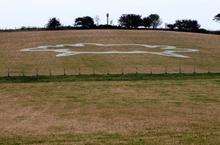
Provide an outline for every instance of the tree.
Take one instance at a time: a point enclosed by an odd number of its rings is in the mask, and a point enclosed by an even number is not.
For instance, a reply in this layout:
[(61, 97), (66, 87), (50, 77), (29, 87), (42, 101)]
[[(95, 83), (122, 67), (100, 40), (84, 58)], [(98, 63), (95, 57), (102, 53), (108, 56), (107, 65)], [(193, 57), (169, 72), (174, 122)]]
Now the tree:
[(152, 19), (149, 18), (151, 17), (146, 17), (144, 18), (143, 19), (143, 24), (145, 27), (150, 28), (152, 25)]
[(56, 18), (55, 17), (50, 19), (49, 18), (48, 24), (47, 22), (46, 28), (50, 30), (55, 30), (60, 28), (61, 26), (61, 25), (60, 21)]
[(186, 31), (195, 32), (199, 30), (200, 26), (198, 23), (198, 21), (194, 20), (177, 20), (175, 24), (175, 25), (178, 29), (182, 31)]
[(170, 30), (174, 30), (176, 26), (175, 24), (168, 24), (166, 25)]
[(92, 18), (88, 16), (84, 17), (80, 17), (75, 20), (75, 26), (81, 27), (84, 28), (93, 28), (95, 26), (93, 18)]
[(137, 28), (142, 25), (142, 20), (140, 15), (132, 14), (125, 14), (120, 17), (119, 22), (120, 26), (127, 28)]
[(214, 18), (215, 21), (219, 21), (220, 23), (220, 14), (217, 14)]
[(155, 29), (156, 28), (160, 25), (161, 25), (162, 22), (159, 15), (157, 14), (151, 14), (148, 18), (151, 22), (151, 26)]

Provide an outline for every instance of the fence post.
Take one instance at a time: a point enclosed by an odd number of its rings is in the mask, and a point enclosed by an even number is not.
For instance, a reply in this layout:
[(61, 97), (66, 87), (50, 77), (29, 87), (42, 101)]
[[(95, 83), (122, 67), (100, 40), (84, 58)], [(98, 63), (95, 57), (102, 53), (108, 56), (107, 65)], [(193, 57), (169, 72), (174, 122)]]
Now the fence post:
[(211, 73), (210, 68), (208, 65), (208, 73)]
[(93, 70), (93, 75), (97, 74), (96, 73), (94, 67)]
[(35, 75), (37, 78), (39, 74), (38, 73), (38, 68), (36, 68), (35, 71)]
[(51, 77), (52, 76), (52, 72), (50, 68), (49, 70), (49, 76)]
[(136, 74), (138, 74), (138, 68), (136, 66)]
[(66, 71), (64, 67), (63, 70), (63, 75), (66, 76)]
[(81, 75), (81, 70), (79, 66), (78, 71), (78, 75)]
[(121, 72), (121, 74), (124, 75), (124, 69), (122, 67)]
[(180, 75), (182, 73), (182, 69), (180, 64), (179, 66), (179, 71)]
[(165, 74), (168, 74), (167, 66), (165, 66)]
[(7, 68), (7, 77), (10, 77), (10, 70), (11, 69)]
[(39, 75), (39, 72), (37, 67), (35, 71), (36, 71), (36, 77), (40, 76)]
[(196, 74), (196, 67), (194, 63), (194, 69), (193, 73)]
[(25, 77), (25, 73), (23, 69), (21, 73), (23, 77)]

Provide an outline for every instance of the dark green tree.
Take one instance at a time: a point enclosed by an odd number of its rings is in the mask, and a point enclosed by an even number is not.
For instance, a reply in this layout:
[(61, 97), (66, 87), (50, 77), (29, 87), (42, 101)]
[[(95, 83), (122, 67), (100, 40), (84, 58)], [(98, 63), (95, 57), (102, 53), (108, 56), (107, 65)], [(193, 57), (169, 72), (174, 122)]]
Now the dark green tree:
[(132, 14), (125, 14), (123, 15), (119, 18), (119, 22), (120, 26), (127, 28), (137, 28), (142, 25), (142, 19), (140, 15)]
[(162, 22), (159, 15), (157, 14), (152, 14), (150, 15), (149, 15), (148, 19), (151, 20), (151, 25), (154, 29), (161, 25), (162, 23)]
[(176, 26), (175, 24), (168, 24), (166, 25), (170, 30), (174, 30)]
[(46, 28), (50, 30), (55, 30), (60, 28), (61, 26), (61, 25), (60, 21), (56, 18), (55, 17), (50, 19), (49, 18), (48, 24), (47, 22)]
[(82, 17), (76, 18), (75, 22), (75, 26), (85, 28), (91, 28), (95, 27), (94, 19), (88, 16), (84, 16), (86, 17)]
[(199, 30), (200, 26), (198, 23), (198, 21), (194, 20), (189, 20), (191, 19), (187, 20), (177, 20), (175, 24), (175, 25), (179, 30), (184, 31), (195, 32)]
[(147, 17), (143, 18), (143, 26), (147, 27), (145, 28), (150, 28), (152, 25), (152, 19), (149, 18), (151, 17)]

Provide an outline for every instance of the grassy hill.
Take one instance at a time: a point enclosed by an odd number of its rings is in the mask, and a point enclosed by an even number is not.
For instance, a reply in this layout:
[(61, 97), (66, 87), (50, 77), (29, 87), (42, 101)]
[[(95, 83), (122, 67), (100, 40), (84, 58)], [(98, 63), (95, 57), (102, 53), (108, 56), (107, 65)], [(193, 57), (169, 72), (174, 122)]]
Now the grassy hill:
[[(28, 145), (32, 144), (47, 145), (101, 145), (105, 144), (112, 145), (208, 145), (220, 145), (220, 106), (220, 36), (188, 33), (148, 31), (100, 30), (77, 31), (23, 32), (0, 33), (0, 71), (2, 76), (7, 74), (7, 67), (12, 75), (18, 75), (22, 73), (34, 75), (37, 68), (40, 76), (26, 76), (0, 77), (0, 145)], [(104, 55), (90, 54), (65, 57), (57, 57), (55, 52), (20, 52), (21, 49), (46, 45), (81, 43), (89, 43), (115, 44), (130, 44), (169, 45), (186, 48), (193, 48), (198, 49), (199, 53), (186, 53), (192, 58), (178, 58), (147, 54), (114, 54)], [(219, 73), (171, 74), (164, 74), (165, 69), (170, 72), (179, 71), (180, 65), (183, 72), (193, 72), (196, 67), (196, 72), (205, 72), (209, 70)], [(141, 49), (134, 46), (107, 47), (111, 50), (124, 50)], [(56, 76), (41, 76), (49, 74), (51, 69), (53, 74), (63, 74), (64, 68), (67, 74), (78, 74), (80, 69), (81, 75), (66, 76), (62, 75)], [(88, 46), (82, 49), (100, 51), (98, 47)], [(140, 72), (150, 72), (163, 74), (144, 74)], [(134, 74), (120, 74), (125, 72)], [(121, 73), (119, 74), (106, 74), (108, 73)], [(88, 72), (90, 75), (83, 74)], [(97, 74), (104, 73), (104, 75)]]
[[(57, 31), (49, 32), (51, 31), (33, 32), (13, 32), (9, 33), (5, 32), (0, 33), (0, 71), (2, 75), (7, 73), (7, 68), (10, 68), (12, 74), (17, 75), (21, 73), (22, 71), (28, 74), (33, 74), (37, 68), (41, 74), (48, 74), (50, 69), (56, 74), (62, 74), (64, 67), (69, 74), (75, 74), (79, 72), (79, 68), (82, 73), (92, 73), (94, 69), (98, 73), (108, 73), (106, 72), (118, 73), (122, 71), (122, 69), (126, 72), (133, 72), (137, 71), (144, 72), (150, 72), (151, 70), (156, 73), (164, 72), (166, 66), (169, 72), (178, 71), (180, 66), (186, 72), (192, 72), (195, 67), (197, 71), (206, 72), (209, 70), (216, 72), (220, 72), (220, 36), (212, 35), (190, 33), (153, 31), (129, 30), (131, 31), (119, 30), (75, 30), (71, 31)], [(88, 54), (57, 58), (55, 52), (22, 52), (19, 50), (26, 48), (36, 47), (44, 45), (69, 44), (73, 44), (74, 43), (91, 43), (114, 44), (138, 44), (161, 45), (169, 45), (184, 48), (194, 48), (200, 51), (196, 53), (185, 53), (186, 55), (192, 57), (187, 59), (168, 57), (150, 54), (112, 54), (104, 55)], [(111, 50), (125, 50), (140, 49), (133, 46), (126, 46), (122, 47), (107, 47)], [(84, 49), (96, 51), (99, 49), (93, 46), (89, 46)]]

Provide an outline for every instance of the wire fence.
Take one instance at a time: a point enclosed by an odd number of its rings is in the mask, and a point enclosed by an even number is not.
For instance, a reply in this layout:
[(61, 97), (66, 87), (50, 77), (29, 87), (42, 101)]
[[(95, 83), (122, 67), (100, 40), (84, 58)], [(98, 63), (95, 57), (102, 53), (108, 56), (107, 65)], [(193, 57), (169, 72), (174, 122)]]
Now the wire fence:
[(220, 71), (217, 69), (212, 69), (209, 67), (205, 68), (207, 69), (195, 67), (197, 66), (185, 67), (180, 66), (178, 67), (171, 67), (165, 66), (163, 67), (149, 67), (145, 68), (141, 67), (142, 68), (136, 67), (124, 67), (116, 69), (98, 69), (85, 67), (71, 68), (58, 68), (54, 69), (48, 68), (33, 68), (29, 70), (21, 69), (14, 69), (8, 68), (1, 73), (1, 77), (5, 77), (22, 76), (56, 76), (61, 75), (65, 76), (70, 75), (68, 76), (75, 75), (102, 75), (119, 74), (123, 75), (128, 74), (175, 74), (180, 73), (184, 74), (209, 73), (219, 73)]

